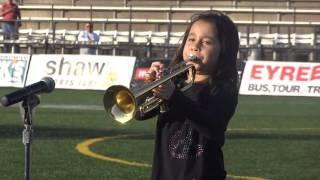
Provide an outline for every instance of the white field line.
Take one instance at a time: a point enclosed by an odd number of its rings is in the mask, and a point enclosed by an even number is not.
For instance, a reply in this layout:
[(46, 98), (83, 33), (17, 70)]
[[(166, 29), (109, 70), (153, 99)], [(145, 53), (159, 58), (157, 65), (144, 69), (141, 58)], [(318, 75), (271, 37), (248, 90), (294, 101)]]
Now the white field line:
[(51, 104), (44, 104), (42, 105), (40, 104), (39, 108), (50, 109), (58, 109), (75, 110), (95, 110), (97, 111), (104, 110), (104, 107), (101, 105), (79, 105), (71, 104), (67, 105)]
[[(104, 110), (104, 107), (101, 105), (86, 105), (68, 104), (41, 104), (36, 107), (36, 108), (45, 109), (58, 109), (75, 110), (95, 110), (97, 111)], [(21, 107), (20, 104), (22, 103), (19, 103), (15, 104), (7, 107), (11, 108), (14, 108)], [(1, 103), (0, 102), (0, 107), (3, 107)]]

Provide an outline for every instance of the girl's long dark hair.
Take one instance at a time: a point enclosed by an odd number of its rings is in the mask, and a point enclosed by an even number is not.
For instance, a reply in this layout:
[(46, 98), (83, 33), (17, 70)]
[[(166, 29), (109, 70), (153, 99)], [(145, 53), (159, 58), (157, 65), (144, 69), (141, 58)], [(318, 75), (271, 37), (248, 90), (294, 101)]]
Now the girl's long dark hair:
[(183, 60), (183, 50), (190, 31), (191, 27), (195, 22), (199, 20), (203, 20), (207, 22), (213, 23), (216, 25), (218, 32), (218, 36), (221, 48), (218, 61), (216, 65), (215, 70), (211, 75), (211, 81), (213, 86), (218, 86), (227, 83), (233, 87), (233, 88), (237, 89), (238, 74), (236, 67), (237, 55), (239, 47), (239, 42), (238, 31), (235, 25), (230, 18), (221, 12), (217, 11), (206, 11), (193, 15), (191, 18), (191, 22), (188, 26), (186, 30), (181, 44), (177, 51), (175, 56), (172, 62), (172, 65), (177, 64)]

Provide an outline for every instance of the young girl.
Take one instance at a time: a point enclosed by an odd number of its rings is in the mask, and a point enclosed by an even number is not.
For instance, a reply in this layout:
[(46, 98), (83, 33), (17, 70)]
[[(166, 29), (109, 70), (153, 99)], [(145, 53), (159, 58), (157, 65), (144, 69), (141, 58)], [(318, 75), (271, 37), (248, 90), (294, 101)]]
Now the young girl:
[[(178, 48), (176, 56), (172, 62), (172, 66), (183, 61), (187, 64), (194, 64), (196, 71), (194, 85), (186, 91), (182, 92), (170, 81), (153, 90), (154, 95), (161, 98), (167, 102), (168, 108), (166, 112), (162, 113), (157, 109), (143, 115), (138, 112), (136, 116), (137, 121), (147, 119), (158, 114), (153, 165), (152, 172), (152, 180), (216, 180), (225, 179), (226, 175), (224, 164), (222, 148), (225, 140), (225, 133), (229, 121), (235, 112), (238, 96), (236, 62), (239, 44), (238, 33), (237, 29), (232, 21), (225, 15), (217, 11), (209, 11), (194, 15), (191, 20), (190, 24), (186, 30), (181, 46)], [(163, 64), (154, 61), (148, 72), (157, 74), (163, 70)], [(191, 60), (190, 55), (196, 57)]]

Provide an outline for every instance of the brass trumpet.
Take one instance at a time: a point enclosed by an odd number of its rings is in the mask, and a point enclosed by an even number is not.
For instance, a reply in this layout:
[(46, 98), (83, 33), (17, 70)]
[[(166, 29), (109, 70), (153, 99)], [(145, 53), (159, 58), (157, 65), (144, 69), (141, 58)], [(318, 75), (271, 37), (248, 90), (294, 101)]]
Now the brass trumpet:
[[(163, 103), (163, 99), (154, 96), (148, 97), (149, 94), (152, 94), (152, 89), (156, 88), (167, 81), (172, 80), (181, 91), (185, 91), (191, 87), (194, 81), (195, 73), (195, 68), (192, 64), (187, 65), (183, 62), (182, 62), (171, 68), (164, 71), (164, 74), (161, 74), (160, 78), (147, 84), (141, 88), (135, 89), (129, 89), (126, 87), (119, 85), (110, 86), (106, 91), (104, 95), (104, 107), (106, 112), (108, 116), (117, 121), (121, 123), (125, 123), (133, 118), (138, 110), (142, 115), (158, 107)], [(192, 78), (189, 82), (185, 82), (186, 78), (182, 75), (187, 75), (187, 73), (191, 73)]]

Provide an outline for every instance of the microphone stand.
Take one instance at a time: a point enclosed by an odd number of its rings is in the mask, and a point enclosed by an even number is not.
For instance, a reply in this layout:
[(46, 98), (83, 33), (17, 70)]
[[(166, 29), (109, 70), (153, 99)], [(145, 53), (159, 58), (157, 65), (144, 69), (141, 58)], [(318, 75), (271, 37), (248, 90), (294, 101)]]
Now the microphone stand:
[(24, 153), (25, 157), (24, 177), (24, 180), (30, 180), (31, 164), (31, 149), (32, 135), (33, 131), (32, 126), (33, 108), (40, 104), (40, 100), (39, 97), (33, 94), (25, 98), (22, 103), (22, 107), (24, 108), (24, 118), (23, 120), (25, 129), (23, 130), (22, 135), (22, 141), (24, 145), (25, 149)]

